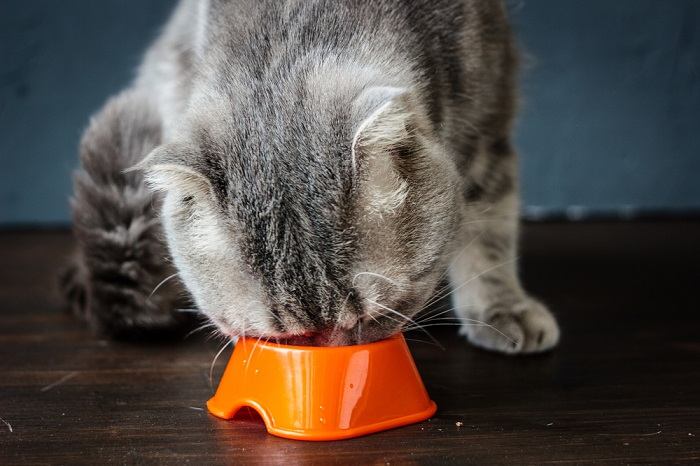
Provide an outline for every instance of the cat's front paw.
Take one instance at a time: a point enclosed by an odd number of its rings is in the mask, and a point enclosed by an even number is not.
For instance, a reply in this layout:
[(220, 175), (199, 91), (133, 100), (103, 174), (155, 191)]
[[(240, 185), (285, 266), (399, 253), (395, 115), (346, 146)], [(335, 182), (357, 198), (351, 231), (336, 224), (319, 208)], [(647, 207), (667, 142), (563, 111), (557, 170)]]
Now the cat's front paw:
[(512, 306), (495, 305), (483, 315), (483, 323), (469, 323), (462, 326), (460, 333), (466, 336), (469, 341), (476, 346), (486, 349), (510, 354), (543, 352), (552, 348), (558, 343), (560, 333), (558, 325), (553, 315), (544, 305), (528, 297)]

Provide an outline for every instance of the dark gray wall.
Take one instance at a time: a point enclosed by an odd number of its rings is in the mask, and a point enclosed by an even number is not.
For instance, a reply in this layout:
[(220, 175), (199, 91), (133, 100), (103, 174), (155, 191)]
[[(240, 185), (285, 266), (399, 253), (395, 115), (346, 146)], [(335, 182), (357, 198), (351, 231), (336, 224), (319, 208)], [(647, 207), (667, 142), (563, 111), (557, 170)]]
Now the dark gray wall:
[(696, 0), (531, 0), (514, 7), (514, 19), (522, 41), (532, 57), (523, 78), (524, 111), (520, 120), (518, 140), (523, 156), (523, 189), (528, 212), (535, 213), (539, 210), (569, 211), (574, 215), (582, 211), (631, 213), (636, 210), (679, 211), (700, 209), (700, 1)]
[[(510, 0), (512, 16), (522, 44), (528, 53), (523, 80), (523, 110), (518, 127), (517, 143), (523, 155), (522, 170), (526, 214), (532, 217), (548, 214), (627, 213), (646, 210), (677, 211), (700, 209), (700, 136), (700, 2), (696, 0)], [(172, 0), (127, 1), (123, 0), (3, 0), (0, 4), (0, 224), (67, 221), (71, 169), (75, 165), (77, 142), (90, 114), (99, 108), (104, 100), (129, 82), (142, 52), (170, 10)]]

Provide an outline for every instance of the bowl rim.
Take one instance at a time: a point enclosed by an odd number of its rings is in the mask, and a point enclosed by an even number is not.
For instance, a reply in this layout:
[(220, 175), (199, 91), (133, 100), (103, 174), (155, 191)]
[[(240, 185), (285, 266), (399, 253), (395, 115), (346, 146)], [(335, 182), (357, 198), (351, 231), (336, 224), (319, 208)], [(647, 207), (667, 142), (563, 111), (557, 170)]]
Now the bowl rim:
[(314, 346), (290, 345), (268, 341), (253, 337), (242, 337), (236, 342), (236, 346), (242, 343), (247, 344), (249, 343), (259, 348), (282, 349), (303, 352), (339, 352), (356, 351), (372, 349), (387, 345), (394, 344), (398, 341), (404, 341), (403, 334), (399, 332), (387, 338), (373, 342), (355, 345), (327, 346)]

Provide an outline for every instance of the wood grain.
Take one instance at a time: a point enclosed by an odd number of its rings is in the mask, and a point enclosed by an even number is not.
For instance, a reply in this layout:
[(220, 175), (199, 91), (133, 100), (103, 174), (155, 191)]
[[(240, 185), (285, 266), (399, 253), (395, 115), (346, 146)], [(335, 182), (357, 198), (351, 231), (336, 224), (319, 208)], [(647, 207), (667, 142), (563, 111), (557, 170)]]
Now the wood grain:
[[(0, 240), (0, 419), (0, 464), (546, 464), (690, 464), (700, 462), (700, 299), (700, 223), (694, 222), (618, 224), (538, 224), (525, 226), (521, 264), (528, 287), (556, 310), (563, 327), (562, 345), (552, 354), (530, 357), (505, 357), (477, 350), (460, 342), (452, 328), (433, 329), (446, 351), (424, 343), (410, 342), (425, 383), (440, 409), (430, 421), (354, 440), (318, 444), (284, 440), (267, 435), (257, 419), (227, 422), (209, 416), (201, 407), (213, 391), (209, 383), (210, 364), (219, 344), (199, 336), (148, 345), (102, 340), (61, 310), (51, 291), (54, 276), (72, 243), (67, 232), (2, 232)], [(225, 352), (214, 368), (214, 385), (229, 353)], [(408, 338), (427, 339), (420, 332)]]

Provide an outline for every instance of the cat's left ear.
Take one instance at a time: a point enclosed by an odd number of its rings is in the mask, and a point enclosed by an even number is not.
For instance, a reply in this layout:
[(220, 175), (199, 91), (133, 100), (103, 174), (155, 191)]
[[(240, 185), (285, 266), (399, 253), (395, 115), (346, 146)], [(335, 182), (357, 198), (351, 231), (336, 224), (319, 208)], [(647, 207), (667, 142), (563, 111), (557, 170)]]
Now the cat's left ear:
[(165, 190), (176, 188), (192, 193), (200, 192), (205, 193), (211, 191), (211, 183), (204, 173), (203, 167), (198, 166), (197, 162), (200, 158), (198, 149), (186, 143), (179, 142), (165, 144), (155, 148), (141, 161), (128, 171), (143, 171), (147, 183), (155, 190)]
[(388, 148), (405, 140), (409, 135), (408, 129), (412, 114), (410, 107), (410, 94), (407, 88), (384, 86), (376, 86), (365, 89), (354, 102), (354, 109), (357, 123), (352, 142), (352, 152), (353, 164), (355, 168), (359, 156), (365, 150)]

